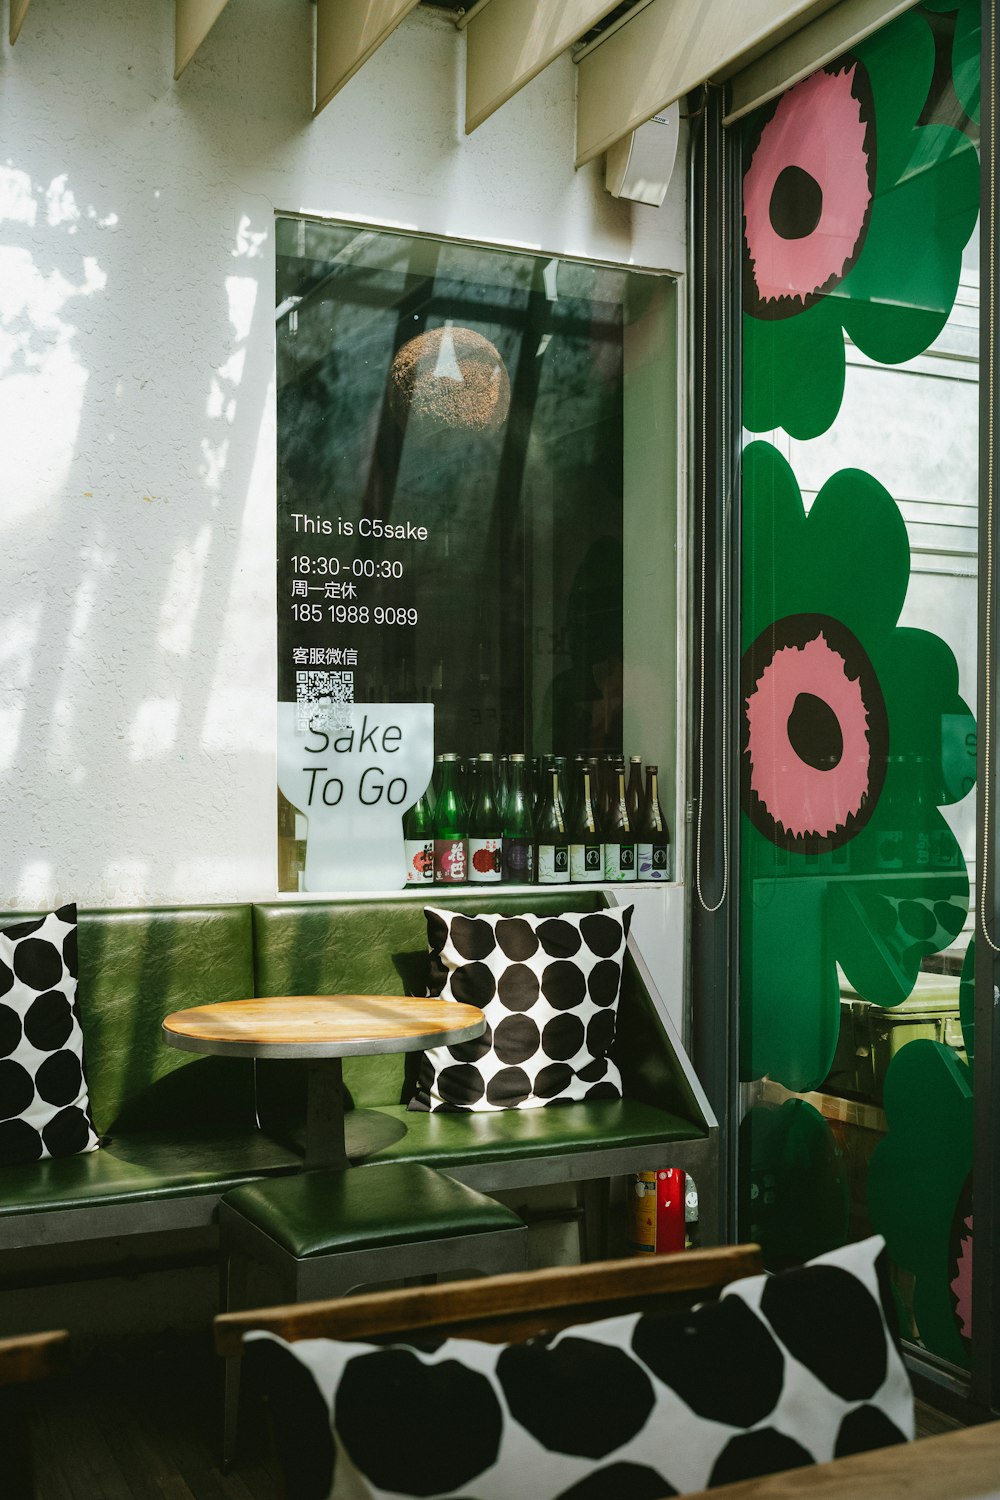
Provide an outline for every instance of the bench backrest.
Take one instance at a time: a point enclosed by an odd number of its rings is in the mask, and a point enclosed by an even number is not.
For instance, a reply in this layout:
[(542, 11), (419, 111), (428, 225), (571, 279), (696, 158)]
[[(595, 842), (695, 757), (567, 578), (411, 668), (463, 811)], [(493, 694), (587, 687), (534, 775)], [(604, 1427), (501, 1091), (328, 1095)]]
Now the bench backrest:
[[(135, 909), (81, 909), (79, 913), (79, 999), (95, 1127), (104, 1135), (117, 1130), (252, 1123), (258, 1107), (264, 1122), (277, 1129), (300, 1118), (304, 1096), (302, 1069), (283, 1061), (252, 1066), (244, 1060), (201, 1056), (165, 1046), (160, 1024), (167, 1013), (195, 1004), (260, 995), (350, 993), (425, 994), (428, 969), (425, 903), (465, 912), (548, 915), (599, 910), (605, 905), (599, 890), (507, 894), (497, 891), (428, 892), (424, 900), (329, 900)], [(700, 1122), (698, 1103), (635, 965), (627, 958), (613, 1055), (622, 1071), (626, 1094)], [(357, 1107), (397, 1104), (407, 1094), (417, 1057), (386, 1054), (345, 1060), (345, 1082)], [(0, 913), (1, 924), (38, 913)]]
[[(81, 909), (78, 914), (78, 1002), (84, 1034), (85, 1062), (95, 1127), (102, 1136), (118, 1129), (193, 1128), (212, 1123), (253, 1123), (253, 1073), (242, 1060), (200, 1057), (165, 1046), (160, 1024), (167, 1013), (201, 1002), (243, 998), (253, 994), (252, 918), (249, 904), (133, 909)], [(32, 913), (0, 913), (0, 926)]]
[[(423, 901), (333, 901), (329, 902), (259, 904), (254, 907), (255, 984), (257, 994), (318, 993), (425, 994), (428, 975), (427, 935)], [(400, 1103), (408, 1073), (406, 1054), (345, 1059), (343, 1078), (358, 1108)], [(480, 912), (556, 914), (562, 911), (587, 912), (601, 907), (596, 893), (505, 897), (498, 893), (460, 892), (432, 903), (470, 914)], [(261, 1078), (277, 1074), (279, 1063), (258, 1071)]]
[[(598, 890), (547, 892), (505, 896), (498, 891), (437, 893), (425, 901), (334, 901), (256, 904), (253, 909), (256, 994), (352, 992), (425, 995), (428, 967), (425, 903), (472, 915), (478, 913), (553, 915), (601, 910), (606, 906)], [(703, 1120), (699, 1106), (634, 962), (626, 957), (613, 1056), (621, 1069), (625, 1095), (665, 1108), (685, 1119)], [(409, 1093), (416, 1061), (413, 1054), (345, 1059), (344, 1079), (355, 1106), (364, 1108), (399, 1104)], [(296, 1111), (289, 1098), (294, 1085), (301, 1110), (302, 1084), (293, 1085), (294, 1071), (284, 1062), (257, 1065), (263, 1114)]]

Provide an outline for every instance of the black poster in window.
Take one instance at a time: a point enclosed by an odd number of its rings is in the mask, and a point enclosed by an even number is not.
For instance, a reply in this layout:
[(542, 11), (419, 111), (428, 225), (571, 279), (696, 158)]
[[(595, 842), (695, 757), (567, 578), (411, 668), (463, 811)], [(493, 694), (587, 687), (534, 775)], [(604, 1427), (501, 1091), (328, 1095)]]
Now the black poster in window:
[[(622, 744), (622, 337), (625, 272), (345, 227), (278, 221), (278, 679), (280, 703), (295, 706), (296, 719), (335, 729), (360, 707), (433, 705), (433, 752), (598, 753)], [(278, 815), (288, 851), (305, 840), (309, 810), (285, 797)], [(285, 886), (296, 883), (293, 853), (280, 877)]]

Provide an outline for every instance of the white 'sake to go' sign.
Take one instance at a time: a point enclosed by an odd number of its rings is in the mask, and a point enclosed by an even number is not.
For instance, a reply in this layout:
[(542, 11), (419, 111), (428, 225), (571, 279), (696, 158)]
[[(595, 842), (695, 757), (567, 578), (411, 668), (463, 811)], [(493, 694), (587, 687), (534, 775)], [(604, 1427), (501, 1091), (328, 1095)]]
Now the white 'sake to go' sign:
[(277, 781), (282, 794), (308, 819), (304, 887), (306, 891), (394, 889), (403, 885), (405, 872), (401, 815), (418, 800), (430, 781), (433, 768), (434, 712), (432, 704), (339, 705), (337, 727), (331, 727), (319, 713), (307, 728), (299, 727), (300, 708), (294, 703), (278, 702)]

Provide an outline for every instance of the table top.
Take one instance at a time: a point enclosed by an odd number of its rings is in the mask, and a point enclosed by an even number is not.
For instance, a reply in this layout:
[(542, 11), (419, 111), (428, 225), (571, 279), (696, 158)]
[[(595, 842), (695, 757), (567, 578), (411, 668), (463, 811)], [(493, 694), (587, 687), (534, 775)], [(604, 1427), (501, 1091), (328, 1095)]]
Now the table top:
[(343, 994), (316, 996), (272, 996), (201, 1005), (169, 1014), (162, 1023), (165, 1042), (183, 1050), (247, 1057), (317, 1058), (415, 1051), (431, 1046), (453, 1044), (477, 1038), (485, 1029), (485, 1018), (479, 1008), (449, 1000), (404, 997)]
[(1000, 1422), (992, 1422), (910, 1442), (852, 1455), (828, 1463), (742, 1481), (690, 1495), (687, 1500), (793, 1500), (805, 1496), (812, 1500), (858, 1500), (859, 1496), (871, 1496), (881, 1500), (997, 1500), (1000, 1495)]

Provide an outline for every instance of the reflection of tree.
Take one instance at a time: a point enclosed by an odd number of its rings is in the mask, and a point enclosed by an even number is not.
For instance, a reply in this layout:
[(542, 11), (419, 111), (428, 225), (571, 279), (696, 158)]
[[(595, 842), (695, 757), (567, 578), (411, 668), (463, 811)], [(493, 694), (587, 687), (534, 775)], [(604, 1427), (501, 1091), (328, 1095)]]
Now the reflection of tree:
[[(279, 257), (279, 298), (302, 297), (295, 323), (279, 320), (279, 494), (281, 507), (352, 519), (363, 515), (426, 524), (431, 536), (421, 545), (338, 542), (340, 558), (394, 557), (403, 563), (404, 579), (371, 600), (416, 605), (421, 622), (413, 634), (369, 631), (354, 688), (358, 699), (433, 697), (441, 746), (461, 750), (536, 748), (549, 726), (532, 726), (532, 688), (543, 692), (553, 667), (554, 638), (582, 634), (572, 647), (580, 680), (560, 714), (557, 732), (576, 748), (621, 743), (622, 284), (608, 273), (569, 267), (553, 301), (541, 258), (500, 254), (364, 232), (357, 252), (340, 245), (326, 264)], [(429, 429), (427, 423), (399, 423), (388, 398), (388, 373), (398, 349), (420, 333), (449, 323), (471, 329), (493, 343), (510, 375), (512, 404), (500, 430)], [(570, 619), (560, 618), (578, 577)], [(564, 286), (575, 279), (587, 283), (574, 294)]]
[(611, 748), (622, 745), (623, 674), (622, 605), (623, 548), (621, 535), (605, 535), (591, 543), (575, 575), (566, 598), (564, 635), (571, 655), (570, 665), (553, 677), (542, 714), (543, 722), (551, 722), (554, 753), (568, 755)]
[(535, 430), (539, 445), (538, 476), (547, 487), (535, 509), (535, 529), (548, 525), (547, 550), (551, 557), (551, 586), (547, 597), (544, 585), (536, 590), (537, 626), (552, 625), (552, 664), (539, 664), (539, 678), (548, 680), (539, 717), (540, 746), (567, 755), (621, 748), (623, 663), (622, 312), (621, 301), (561, 296), (553, 311), (553, 339), (546, 352), (536, 408)]

